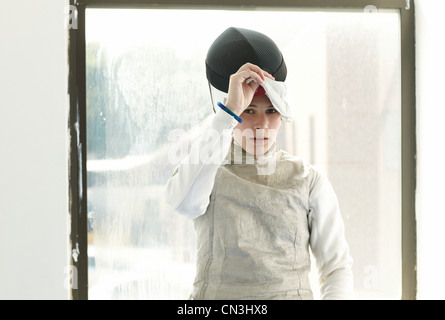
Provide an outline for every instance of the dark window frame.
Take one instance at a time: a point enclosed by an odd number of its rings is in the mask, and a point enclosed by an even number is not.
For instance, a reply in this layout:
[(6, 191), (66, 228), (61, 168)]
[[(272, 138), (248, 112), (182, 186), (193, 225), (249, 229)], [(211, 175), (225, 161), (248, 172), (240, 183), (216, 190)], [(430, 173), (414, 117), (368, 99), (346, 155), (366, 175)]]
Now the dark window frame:
[(415, 85), (415, 10), (413, 1), (409, 0), (249, 0), (163, 0), (160, 6), (159, 1), (144, 0), (70, 0), (70, 4), (77, 8), (77, 29), (69, 29), (69, 99), (70, 103), (69, 116), (70, 147), (69, 170), (69, 190), (71, 225), (70, 243), (71, 247), (71, 263), (77, 272), (76, 287), (71, 288), (71, 298), (77, 300), (88, 300), (88, 271), (87, 232), (88, 216), (87, 212), (86, 129), (86, 81), (85, 32), (85, 7), (128, 8), (157, 8), (196, 9), (200, 8), (213, 9), (253, 9), (257, 7), (275, 9), (353, 9), (362, 9), (369, 5), (384, 9), (396, 9), (400, 11), (401, 49), (401, 138), (402, 214), (401, 228), (402, 232), (402, 300), (415, 300), (417, 291), (415, 195), (416, 181), (416, 108)]

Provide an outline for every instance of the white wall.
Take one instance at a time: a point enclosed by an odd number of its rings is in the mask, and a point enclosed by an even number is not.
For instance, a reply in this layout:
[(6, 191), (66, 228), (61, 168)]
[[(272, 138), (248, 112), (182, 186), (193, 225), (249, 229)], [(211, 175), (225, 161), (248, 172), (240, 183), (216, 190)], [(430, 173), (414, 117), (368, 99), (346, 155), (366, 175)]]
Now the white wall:
[(416, 30), (417, 104), (417, 136), (418, 150), (417, 154), (418, 164), (418, 172), (416, 205), (418, 229), (418, 299), (445, 299), (445, 279), (443, 272), (445, 265), (445, 186), (445, 100), (444, 96), (445, 86), (445, 39), (444, 35), (445, 27), (445, 0), (416, 0)]
[(0, 153), (0, 299), (68, 299), (68, 293), (64, 286), (65, 275), (64, 270), (68, 263), (68, 233), (67, 226), (68, 216), (67, 99), (67, 75), (66, 30), (64, 26), (65, 0), (18, 0), (10, 1), (0, 0)]
[[(0, 299), (67, 299), (69, 294), (64, 286), (66, 276), (64, 269), (68, 263), (68, 154), (67, 119), (68, 106), (67, 95), (67, 44), (65, 23), (66, 0), (21, 0), (7, 1), (1, 0), (0, 5), (0, 144), (1, 152), (0, 187)], [(445, 101), (443, 96), (445, 81), (445, 41), (442, 33), (445, 28), (445, 2), (441, 0), (416, 0), (417, 71), (418, 161), (417, 212), (418, 228), (418, 297), (422, 299), (445, 299), (445, 279), (442, 273), (445, 262), (445, 208), (443, 204), (445, 173), (445, 153), (442, 141), (445, 137)]]

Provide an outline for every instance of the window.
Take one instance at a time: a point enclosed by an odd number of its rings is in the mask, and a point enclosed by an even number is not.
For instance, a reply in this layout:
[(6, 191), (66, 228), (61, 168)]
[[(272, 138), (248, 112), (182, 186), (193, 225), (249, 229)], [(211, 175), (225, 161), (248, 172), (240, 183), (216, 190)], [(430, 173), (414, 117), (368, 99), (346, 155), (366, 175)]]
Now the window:
[[(406, 8), (350, 8), (339, 11), (325, 8), (282, 8), (277, 7), (252, 10), (236, 8), (159, 8), (147, 7), (123, 9), (83, 6), (78, 21), (85, 26), (78, 42), (84, 45), (85, 60), (76, 60), (85, 64), (85, 92), (80, 92), (79, 115), (79, 136), (82, 149), (76, 149), (80, 172), (78, 181), (79, 211), (89, 214), (73, 219), (74, 242), (87, 249), (87, 256), (81, 248), (84, 269), (79, 266), (79, 281), (89, 284), (77, 298), (104, 299), (187, 299), (193, 283), (195, 243), (192, 222), (173, 212), (163, 204), (163, 187), (180, 158), (174, 150), (187, 147), (199, 132), (199, 127), (213, 114), (204, 67), (205, 55), (212, 41), (229, 26), (250, 28), (268, 34), (281, 49), (288, 65), (287, 85), (292, 96), (295, 120), (282, 126), (279, 145), (286, 151), (303, 157), (326, 171), (338, 196), (354, 263), (353, 268), (357, 299), (398, 299), (402, 296), (405, 262), (403, 235), (407, 215), (403, 200), (408, 191), (402, 187), (406, 165), (403, 161), (404, 122), (410, 107), (403, 94), (405, 82), (402, 48), (404, 30), (401, 26)], [(316, 290), (315, 271), (312, 278)]]

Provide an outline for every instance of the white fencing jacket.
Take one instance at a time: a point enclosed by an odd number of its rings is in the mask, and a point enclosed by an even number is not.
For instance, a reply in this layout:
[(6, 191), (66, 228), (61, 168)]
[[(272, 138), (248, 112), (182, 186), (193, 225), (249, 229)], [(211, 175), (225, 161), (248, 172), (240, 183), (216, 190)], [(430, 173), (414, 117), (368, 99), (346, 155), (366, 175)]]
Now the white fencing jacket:
[(276, 147), (264, 155), (256, 158), (248, 154), (232, 142), (232, 134), (237, 122), (223, 110), (217, 110), (209, 127), (192, 146), (190, 152), (177, 168), (167, 184), (165, 194), (166, 201), (176, 211), (194, 220), (197, 237), (197, 271), (192, 295), (192, 299), (312, 299), (312, 294), (308, 279), (310, 267), (309, 246), (316, 261), (320, 282), (321, 299), (353, 299), (352, 259), (344, 235), (344, 227), (336, 195), (326, 176), (316, 168)]

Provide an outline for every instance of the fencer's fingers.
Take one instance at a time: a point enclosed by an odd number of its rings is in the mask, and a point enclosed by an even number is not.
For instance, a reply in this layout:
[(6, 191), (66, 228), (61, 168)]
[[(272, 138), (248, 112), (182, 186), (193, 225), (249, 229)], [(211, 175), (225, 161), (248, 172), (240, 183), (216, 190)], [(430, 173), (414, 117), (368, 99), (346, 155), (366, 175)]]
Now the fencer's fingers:
[(258, 67), (259, 68), (258, 72), (262, 73), (264, 76), (269, 78), (273, 80), (275, 80), (275, 78), (268, 72)]
[(248, 83), (248, 85), (253, 91), (254, 93), (257, 90), (260, 85), (257, 81), (250, 81), (252, 82)]
[(254, 64), (247, 62), (249, 63), (246, 63), (240, 67), (238, 71), (249, 70), (260, 71), (261, 69), (260, 67)]
[(240, 67), (241, 68), (237, 71), (240, 72), (250, 70), (256, 73), (263, 79), (264, 81), (266, 76), (271, 75), (265, 71), (258, 66), (254, 64), (250, 63), (247, 63)]
[(264, 81), (266, 77), (270, 78), (271, 80), (275, 80), (275, 77), (273, 76), (268, 72), (262, 69), (258, 66), (254, 64), (250, 63), (247, 63), (241, 67), (240, 70), (251, 70), (256, 72), (262, 76), (262, 77)]
[(246, 70), (240, 71), (235, 74), (231, 75), (232, 80), (236, 82), (241, 84), (245, 81), (248, 85), (253, 80), (261, 84), (265, 81), (265, 80), (266, 79), (256, 72), (249, 69), (250, 70)]
[(264, 71), (265, 75), (269, 78), (273, 80), (275, 80), (275, 77), (274, 77), (269, 73), (266, 71)]

